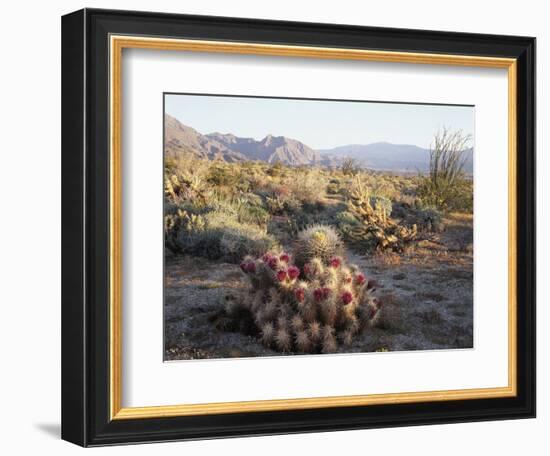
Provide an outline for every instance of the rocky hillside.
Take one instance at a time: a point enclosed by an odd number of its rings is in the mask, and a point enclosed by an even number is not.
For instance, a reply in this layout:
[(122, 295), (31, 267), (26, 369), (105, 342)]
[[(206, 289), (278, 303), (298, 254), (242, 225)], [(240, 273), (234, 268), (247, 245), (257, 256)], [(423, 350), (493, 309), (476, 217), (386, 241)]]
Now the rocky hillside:
[(179, 156), (191, 154), (203, 159), (215, 160), (220, 159), (229, 162), (247, 161), (247, 157), (242, 154), (227, 147), (222, 143), (201, 134), (192, 128), (181, 123), (173, 117), (165, 114), (165, 156), (168, 158), (175, 158)]
[(258, 142), (252, 138), (241, 138), (231, 134), (214, 133), (203, 135), (192, 128), (183, 124), (173, 117), (166, 114), (165, 119), (165, 151), (167, 157), (174, 157), (183, 154), (193, 154), (200, 158), (213, 160), (220, 159), (229, 162), (235, 162), (249, 160), (256, 160), (271, 163), (279, 162), (293, 166), (316, 164), (320, 162), (320, 154), (299, 141), (282, 136), (268, 135)]

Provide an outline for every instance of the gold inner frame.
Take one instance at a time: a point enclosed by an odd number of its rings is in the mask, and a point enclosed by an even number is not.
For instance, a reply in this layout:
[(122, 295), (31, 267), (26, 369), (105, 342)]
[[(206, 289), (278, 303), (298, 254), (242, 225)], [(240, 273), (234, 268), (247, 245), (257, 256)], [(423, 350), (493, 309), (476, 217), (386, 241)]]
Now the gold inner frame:
[[(111, 35), (110, 41), (110, 255), (110, 419), (128, 419), (185, 416), (230, 413), (304, 409), (383, 404), (511, 397), (517, 395), (517, 336), (516, 332), (517, 304), (516, 275), (517, 261), (516, 243), (517, 231), (516, 183), (517, 177), (516, 159), (517, 81), (517, 59), (476, 56), (397, 52), (282, 45), (126, 36)], [(245, 54), (323, 59), (356, 60), (496, 68), (507, 69), (508, 73), (508, 267), (508, 385), (504, 387), (381, 394), (285, 399), (140, 407), (122, 407), (122, 335), (122, 258), (121, 254), (122, 214), (122, 181), (121, 164), (122, 150), (121, 139), (122, 51), (127, 48), (218, 53)]]

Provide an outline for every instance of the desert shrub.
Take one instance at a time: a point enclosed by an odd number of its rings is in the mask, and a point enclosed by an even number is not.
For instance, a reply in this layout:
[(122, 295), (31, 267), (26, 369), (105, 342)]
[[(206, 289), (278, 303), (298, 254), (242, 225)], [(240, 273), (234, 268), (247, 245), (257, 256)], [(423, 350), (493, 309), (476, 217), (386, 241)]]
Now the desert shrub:
[(216, 165), (212, 165), (209, 170), (206, 180), (212, 185), (219, 186), (226, 186), (231, 187), (236, 185), (239, 181), (239, 174), (235, 172), (235, 169), (226, 165), (220, 164)]
[(281, 161), (277, 160), (269, 166), (267, 170), (266, 169), (266, 174), (273, 177), (277, 177), (283, 175), (284, 173), (284, 169), (285, 167)]
[(326, 193), (329, 195), (336, 195), (340, 193), (340, 187), (339, 183), (331, 182), (329, 182), (326, 187)]
[(343, 211), (338, 213), (337, 218), (337, 224), (338, 226), (343, 225), (358, 226), (360, 223), (357, 219), (351, 212), (347, 211)]
[[(236, 322), (233, 326), (257, 335), (265, 346), (281, 352), (330, 353), (337, 351), (339, 346), (351, 344), (355, 337), (371, 325), (380, 309), (380, 303), (374, 296), (368, 280), (356, 266), (347, 264), (342, 257), (333, 257), (325, 261), (315, 257), (301, 267), (293, 263), (291, 254), (271, 251), (258, 258), (247, 256), (240, 265), (250, 284), (250, 289), (238, 300), (230, 300), (225, 313)], [(293, 252), (301, 257), (308, 256), (299, 250), (299, 244)]]
[(395, 206), (394, 214), (409, 225), (416, 224), (420, 231), (431, 232), (440, 232), (444, 230), (445, 226), (443, 220), (443, 213), (434, 206), (425, 206), (421, 201), (417, 200), (412, 204), (402, 203)]
[(238, 220), (240, 223), (251, 224), (261, 226), (265, 226), (270, 217), (269, 213), (266, 209), (261, 206), (255, 205), (245, 204), (240, 206), (238, 212)]
[(414, 222), (424, 231), (433, 232), (442, 232), (445, 227), (443, 220), (443, 216), (441, 212), (437, 208), (433, 207), (426, 207), (422, 206), (420, 207), (415, 207), (413, 213), (414, 218)]
[(274, 215), (281, 215), (289, 213), (299, 212), (301, 207), (301, 203), (291, 195), (286, 196), (267, 196), (265, 200), (265, 204), (268, 212)]
[(336, 225), (339, 233), (343, 239), (348, 239), (352, 238), (354, 229), (359, 227), (362, 225), (359, 221), (351, 212), (347, 211), (339, 212), (336, 218)]
[(166, 215), (164, 220), (165, 240), (165, 246), (173, 252), (184, 252), (190, 249), (190, 247), (196, 244), (203, 233), (205, 228), (205, 219), (200, 215), (192, 214), (182, 209), (178, 209), (175, 213)]
[(425, 205), (430, 205), (444, 211), (471, 211), (473, 206), (473, 188), (470, 181), (466, 178), (463, 170), (466, 159), (465, 152), (471, 138), (460, 131), (452, 132), (445, 128), (434, 136), (434, 145), (430, 152), (429, 175), (422, 178), (417, 190), (419, 197)]
[(303, 205), (308, 205), (318, 207), (318, 204), (323, 202), (326, 192), (326, 179), (322, 172), (318, 169), (304, 169), (298, 171), (296, 176), (287, 179), (286, 183), (292, 195)]
[(354, 176), (358, 174), (360, 172), (361, 168), (359, 162), (355, 159), (351, 157), (347, 157), (343, 159), (343, 160), (340, 168), (342, 173), (345, 175)]
[(209, 168), (208, 162), (191, 158), (180, 158), (178, 159), (167, 159), (165, 164), (164, 183), (164, 188), (165, 200), (169, 202), (177, 205), (184, 201), (188, 201), (192, 200), (196, 206), (206, 205), (211, 197), (211, 191), (206, 179)]
[(376, 195), (378, 197), (387, 199), (389, 201), (397, 199), (401, 193), (399, 186), (399, 179), (391, 176), (371, 175), (368, 181), (368, 186), (372, 195)]
[(425, 178), (418, 188), (418, 196), (424, 205), (436, 207), (438, 209), (447, 212), (452, 211), (472, 213), (473, 209), (473, 187), (472, 182), (465, 179), (455, 181), (454, 186), (444, 186), (440, 185), (436, 187), (429, 178)]
[(244, 256), (248, 254), (255, 255), (277, 246), (275, 239), (264, 230), (256, 225), (241, 223), (235, 218), (222, 211), (214, 211), (201, 215), (193, 215), (180, 210), (177, 214), (166, 215), (165, 220), (165, 239), (166, 247), (176, 253), (187, 253), (212, 259), (220, 259), (231, 262), (238, 262)]

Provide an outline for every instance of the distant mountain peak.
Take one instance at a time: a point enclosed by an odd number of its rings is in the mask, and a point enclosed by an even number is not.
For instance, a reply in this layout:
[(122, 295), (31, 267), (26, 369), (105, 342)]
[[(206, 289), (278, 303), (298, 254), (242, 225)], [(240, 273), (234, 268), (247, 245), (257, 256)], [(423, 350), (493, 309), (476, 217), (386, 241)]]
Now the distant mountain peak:
[(221, 159), (232, 162), (236, 161), (255, 160), (271, 163), (278, 161), (291, 166), (306, 165), (313, 165), (320, 161), (319, 153), (297, 140), (271, 134), (266, 135), (262, 140), (258, 141), (252, 138), (242, 138), (230, 133), (224, 133), (216, 132), (204, 135), (178, 121), (172, 117), (166, 114), (165, 127), (165, 148), (167, 156), (181, 154), (194, 154), (200, 158), (215, 159)]

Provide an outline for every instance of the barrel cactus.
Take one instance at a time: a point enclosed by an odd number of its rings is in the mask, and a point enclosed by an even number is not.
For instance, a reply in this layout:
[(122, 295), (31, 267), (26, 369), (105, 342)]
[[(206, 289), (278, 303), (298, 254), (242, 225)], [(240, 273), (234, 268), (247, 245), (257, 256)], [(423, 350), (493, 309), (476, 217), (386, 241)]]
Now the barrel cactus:
[(334, 228), (324, 225), (314, 225), (298, 233), (294, 246), (295, 260), (297, 265), (301, 267), (316, 257), (323, 262), (328, 262), (331, 258), (342, 255), (343, 251), (343, 243), (340, 237)]

